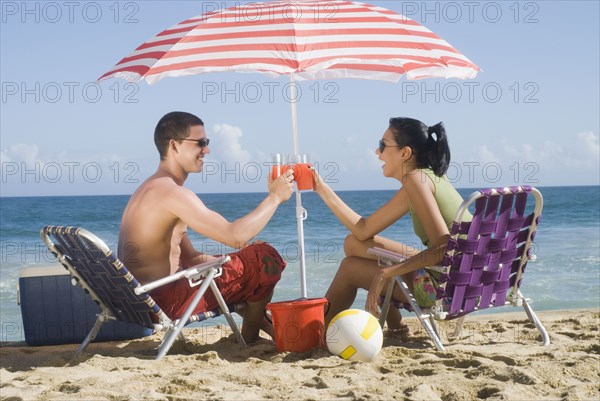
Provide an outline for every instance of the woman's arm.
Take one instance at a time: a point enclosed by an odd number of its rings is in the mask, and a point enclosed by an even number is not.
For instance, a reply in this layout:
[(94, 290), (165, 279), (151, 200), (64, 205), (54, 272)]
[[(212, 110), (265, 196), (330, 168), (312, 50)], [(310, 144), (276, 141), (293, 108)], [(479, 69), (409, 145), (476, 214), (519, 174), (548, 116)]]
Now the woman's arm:
[(413, 256), (399, 264), (380, 269), (377, 275), (374, 276), (369, 289), (365, 306), (365, 310), (378, 317), (380, 314), (378, 308), (379, 297), (390, 279), (398, 275), (404, 275), (425, 267), (438, 265), (442, 262), (447, 246), (447, 242), (449, 234), (440, 238), (439, 242), (430, 248)]
[(316, 170), (314, 173), (316, 185), (315, 191), (343, 225), (360, 241), (364, 241), (372, 238), (398, 220), (409, 211), (409, 207), (408, 198), (406, 192), (402, 188), (395, 194), (393, 198), (376, 211), (369, 217), (362, 217), (346, 204), (327, 184), (322, 181)]
[(442, 262), (449, 237), (449, 232), (435, 199), (433, 183), (429, 180), (423, 180), (420, 172), (416, 171), (407, 175), (404, 187), (415, 212), (422, 223), (431, 244), (429, 248), (411, 257), (399, 264), (381, 269), (379, 273), (373, 279), (366, 302), (365, 308), (374, 315), (378, 315), (377, 303), (382, 290), (388, 279), (398, 275), (404, 275), (425, 267), (438, 265)]

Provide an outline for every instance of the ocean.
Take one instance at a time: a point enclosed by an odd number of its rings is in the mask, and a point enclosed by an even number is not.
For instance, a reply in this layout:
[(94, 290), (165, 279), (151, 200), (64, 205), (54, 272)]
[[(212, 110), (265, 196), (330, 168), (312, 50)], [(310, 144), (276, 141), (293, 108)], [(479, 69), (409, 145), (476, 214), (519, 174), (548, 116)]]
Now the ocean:
[[(539, 187), (544, 197), (544, 209), (535, 244), (536, 262), (530, 263), (521, 289), (525, 296), (532, 299), (533, 310), (550, 310), (595, 307), (600, 307), (600, 186), (586, 186), (582, 187)], [(74, 225), (83, 227), (100, 237), (112, 248), (116, 249), (121, 214), (130, 196), (113, 196), (28, 197), (0, 198), (0, 341), (24, 341), (22, 330), (13, 329), (23, 326), (16, 291), (20, 267), (55, 263), (54, 257), (48, 252), (39, 237), (39, 229), (45, 225)], [(304, 223), (308, 297), (323, 297), (343, 257), (343, 240), (348, 233), (315, 193), (303, 192), (301, 197), (308, 216)], [(301, 297), (298, 249), (296, 229), (295, 202), (293, 198), (278, 209), (272, 220), (257, 238), (269, 242), (279, 250), (289, 264), (276, 288), (273, 301), (291, 300)], [(266, 195), (259, 193), (237, 194), (199, 194), (205, 204), (231, 221), (251, 211)], [(339, 191), (340, 197), (360, 214), (367, 216), (392, 197), (395, 191)], [(412, 229), (410, 218), (406, 216), (382, 234), (388, 237), (422, 249)], [(224, 253), (233, 251), (191, 232), (190, 238), (198, 250), (210, 253)], [(366, 291), (360, 291), (353, 307), (364, 308)], [(464, 198), (475, 189), (459, 189)], [(223, 323), (217, 317), (213, 323)]]

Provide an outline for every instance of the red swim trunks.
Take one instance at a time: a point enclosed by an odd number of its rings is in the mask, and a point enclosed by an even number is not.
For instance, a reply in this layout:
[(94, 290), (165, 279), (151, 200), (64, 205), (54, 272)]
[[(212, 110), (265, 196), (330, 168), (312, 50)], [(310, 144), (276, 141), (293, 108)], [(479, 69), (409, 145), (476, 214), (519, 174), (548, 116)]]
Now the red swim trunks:
[[(259, 301), (270, 294), (281, 277), (282, 270), (286, 267), (286, 263), (275, 249), (266, 243), (255, 243), (244, 248), (237, 252), (230, 254), (231, 261), (223, 266), (222, 275), (214, 280), (227, 304), (235, 304), (247, 301)], [(182, 279), (154, 290), (150, 294), (155, 301), (172, 320), (181, 317), (191, 302), (199, 287), (190, 287), (187, 280)], [(194, 314), (217, 308), (218, 304), (212, 292), (209, 288), (194, 310)]]

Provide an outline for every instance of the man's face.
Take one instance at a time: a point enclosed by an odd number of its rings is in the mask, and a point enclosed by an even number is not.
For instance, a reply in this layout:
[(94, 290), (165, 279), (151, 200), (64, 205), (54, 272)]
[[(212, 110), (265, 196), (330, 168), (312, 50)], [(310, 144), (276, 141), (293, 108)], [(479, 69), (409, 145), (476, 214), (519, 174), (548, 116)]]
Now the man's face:
[(203, 159), (206, 154), (210, 153), (210, 149), (207, 143), (205, 142), (207, 139), (204, 127), (199, 125), (190, 127), (188, 137), (181, 142), (177, 148), (179, 152), (180, 160), (181, 164), (188, 173), (195, 172), (201, 172), (203, 165)]

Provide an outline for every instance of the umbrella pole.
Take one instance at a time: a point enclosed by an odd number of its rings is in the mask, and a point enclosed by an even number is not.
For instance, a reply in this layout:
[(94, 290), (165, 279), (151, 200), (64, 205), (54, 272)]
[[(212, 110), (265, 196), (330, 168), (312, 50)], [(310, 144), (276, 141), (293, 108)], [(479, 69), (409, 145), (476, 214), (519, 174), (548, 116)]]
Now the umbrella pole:
[[(302, 298), (307, 298), (306, 272), (305, 261), (304, 236), (303, 227), (303, 221), (307, 216), (307, 211), (302, 206), (300, 192), (296, 186), (296, 207), (297, 229), (299, 252), (300, 275), (301, 295)], [(300, 156), (298, 140), (297, 120), (296, 107), (297, 98), (296, 83), (293, 71), (290, 75), (291, 87), (291, 107), (293, 131), (294, 155), (299, 158)], [(304, 162), (301, 160), (296, 160), (296, 162)]]

